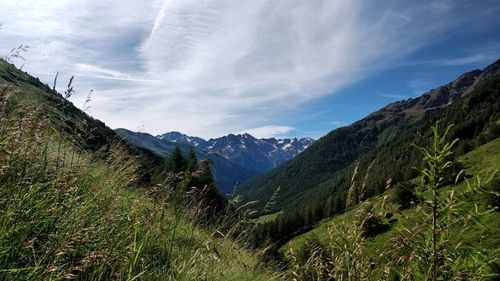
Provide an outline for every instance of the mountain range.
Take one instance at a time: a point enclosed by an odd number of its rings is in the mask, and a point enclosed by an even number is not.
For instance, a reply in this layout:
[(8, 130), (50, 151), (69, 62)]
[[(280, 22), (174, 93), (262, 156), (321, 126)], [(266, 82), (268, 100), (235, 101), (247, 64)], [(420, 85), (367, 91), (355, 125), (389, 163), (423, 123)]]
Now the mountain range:
[(315, 141), (310, 138), (278, 139), (274, 138), (258, 139), (246, 133), (237, 135), (233, 134), (217, 138), (212, 138), (208, 140), (198, 137), (189, 136), (178, 132), (170, 132), (156, 136), (147, 133), (135, 132), (126, 129), (120, 128), (115, 131), (123, 137), (133, 143), (141, 147), (149, 149), (161, 156), (168, 156), (177, 145), (185, 152), (192, 146), (195, 150), (199, 159), (207, 158), (213, 161), (213, 171), (219, 190), (223, 194), (232, 193), (234, 187), (248, 179), (262, 172), (268, 171), (279, 166), (293, 158), (303, 151)]
[(293, 158), (308, 147), (315, 141), (311, 138), (277, 139), (276, 138), (258, 139), (247, 133), (235, 135), (231, 134), (222, 137), (209, 139), (208, 141), (198, 137), (191, 137), (178, 132), (170, 132), (157, 136), (159, 139), (179, 144), (190, 145), (204, 153), (215, 153), (245, 168), (259, 172), (266, 171), (279, 166), (283, 163)]

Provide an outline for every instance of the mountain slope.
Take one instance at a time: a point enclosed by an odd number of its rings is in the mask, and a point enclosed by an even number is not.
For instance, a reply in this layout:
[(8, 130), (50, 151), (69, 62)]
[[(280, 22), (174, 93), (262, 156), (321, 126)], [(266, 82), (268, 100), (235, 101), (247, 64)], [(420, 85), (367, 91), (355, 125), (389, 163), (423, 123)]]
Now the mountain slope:
[[(350, 251), (349, 261), (351, 262), (365, 258), (371, 263), (375, 262), (379, 268), (391, 263), (391, 259), (398, 258), (393, 268), (409, 261), (401, 257), (415, 256), (414, 253), (425, 253), (425, 243), (431, 240), (430, 235), (424, 238), (432, 223), (431, 208), (424, 201), (431, 202), (432, 192), (426, 192), (426, 186), (418, 179), (404, 185), (418, 185), (414, 191), (419, 199), (403, 207), (398, 192), (402, 185), (392, 186), (382, 194), (369, 199), (332, 218), (324, 219), (313, 225), (312, 229), (295, 237), (280, 248), (279, 252), (291, 262), (295, 263), (291, 253), (305, 261), (309, 256), (311, 247), (306, 245), (319, 245), (329, 253), (343, 254), (329, 250), (346, 245), (355, 239), (357, 256), (353, 257)], [(440, 243), (443, 255), (453, 256), (452, 252), (457, 251), (460, 260), (466, 261), (467, 270), (479, 280), (498, 280), (498, 252), (500, 223), (498, 219), (500, 176), (498, 169), (500, 165), (500, 138), (496, 138), (465, 154), (460, 160), (463, 161), (466, 174), (475, 175), (462, 182), (440, 187), (438, 195), (440, 216), (449, 216), (450, 220), (440, 224), (440, 230), (445, 229), (447, 234), (439, 233)], [(467, 260), (467, 248), (474, 254), (481, 253), (470, 259), (489, 265), (482, 268), (489, 274), (493, 274), (488, 278), (484, 277), (484, 273), (471, 271), (469, 266), (475, 263)], [(368, 230), (374, 231), (368, 236), (363, 234)], [(371, 224), (364, 224), (372, 217)], [(424, 259), (415, 259), (419, 264)], [(461, 276), (467, 280), (473, 279), (470, 276), (466, 278)], [(441, 238), (446, 235), (447, 239)]]
[(222, 277), (228, 280), (277, 280), (277, 276), (261, 266), (257, 257), (231, 239), (222, 237), (232, 226), (218, 229), (203, 227), (195, 213), (207, 212), (206, 205), (190, 206), (183, 200), (187, 195), (181, 188), (177, 197), (173, 197), (175, 182), (155, 182), (151, 175), (161, 159), (154, 153), (127, 143), (101, 122), (90, 117), (38, 80), (0, 59), (0, 280), (217, 280)]
[[(418, 98), (393, 103), (351, 125), (334, 130), (317, 141), (301, 154), (281, 167), (256, 177), (242, 185), (238, 192), (248, 201), (258, 200), (263, 204), (267, 202), (276, 189), (280, 187), (275, 209), (300, 209), (309, 204), (320, 204), (326, 197), (345, 191), (349, 186), (355, 162), (360, 161), (361, 178), (371, 165), (366, 196), (380, 193), (384, 190), (386, 181), (391, 178), (396, 181), (412, 178), (414, 174), (412, 167), (415, 163), (415, 153), (408, 150), (408, 144), (414, 141), (415, 132), (426, 133), (432, 123), (440, 119), (457, 125), (452, 135), (464, 139), (460, 145), (463, 153), (473, 145), (477, 145), (467, 140), (479, 138), (481, 134), (489, 134), (488, 139), (498, 134), (497, 125), (499, 111), (498, 104), (498, 84), (500, 69), (500, 60), (482, 70), (475, 70), (460, 76), (456, 81), (432, 90)], [(484, 90), (479, 87), (490, 81)]]

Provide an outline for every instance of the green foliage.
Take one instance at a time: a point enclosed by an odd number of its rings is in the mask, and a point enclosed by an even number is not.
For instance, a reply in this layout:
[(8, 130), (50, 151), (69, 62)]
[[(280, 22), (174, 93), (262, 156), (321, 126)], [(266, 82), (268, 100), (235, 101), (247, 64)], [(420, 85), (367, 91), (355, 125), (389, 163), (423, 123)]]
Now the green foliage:
[(187, 162), (183, 155), (181, 150), (179, 146), (176, 146), (174, 150), (172, 151), (171, 155), (166, 158), (165, 163), (165, 169), (170, 172), (175, 173), (179, 173), (185, 171), (187, 168)]
[(496, 211), (500, 211), (500, 173), (496, 173), (493, 179), (489, 182), (488, 187), (489, 192), (487, 196), (488, 196), (487, 200)]
[[(372, 204), (369, 200), (342, 216), (342, 220), (334, 219), (335, 223), (330, 223), (325, 238), (314, 240), (316, 245), (310, 252), (302, 250), (308, 238), (288, 248), (287, 257), (291, 268), (290, 277), (299, 280), (382, 280), (491, 280), (495, 280), (495, 269), (498, 265), (498, 248), (481, 248), (478, 239), (494, 239), (499, 233), (484, 224), (494, 210), (486, 205), (480, 205), (471, 200), (479, 200), (491, 191), (492, 175), (484, 181), (478, 176), (468, 181), (464, 190), (443, 186), (453, 160), (450, 156), (453, 141), (447, 141), (446, 134), (450, 128), (442, 132), (437, 123), (433, 128), (433, 139), (429, 146), (418, 148), (422, 151), (421, 186), (417, 190), (422, 200), (419, 206), (405, 211), (410, 213), (406, 216), (399, 216), (403, 223), (398, 223), (391, 235), (376, 233), (379, 226), (387, 224), (384, 220), (389, 219), (399, 210), (390, 208), (390, 192), (380, 199), (378, 204)], [(384, 241), (376, 245), (372, 242), (380, 237)], [(371, 235), (367, 235), (367, 230), (376, 231)]]
[(362, 233), (362, 227), (365, 223), (361, 216), (355, 219), (361, 223), (350, 224), (350, 223), (328, 226), (328, 236), (327, 243), (323, 244), (316, 238), (309, 239), (298, 249), (291, 248), (285, 255), (290, 264), (290, 271), (288, 274), (289, 279), (298, 280), (348, 280), (352, 281), (367, 280), (383, 280), (376, 269), (375, 265), (366, 254), (365, 249), (366, 240)]
[[(396, 255), (401, 255), (400, 260), (404, 260), (398, 271), (402, 279), (437, 280), (475, 279), (480, 280), (485, 279), (488, 261), (482, 253), (468, 245), (463, 244), (461, 234), (471, 231), (471, 224), (478, 223), (480, 217), (492, 210), (481, 210), (477, 207), (472, 210), (465, 207), (465, 202), (469, 201), (473, 194), (482, 192), (484, 183), (480, 181), (478, 176), (473, 184), (468, 184), (469, 188), (465, 192), (459, 193), (452, 190), (444, 196), (440, 195), (440, 189), (446, 184), (446, 180), (452, 171), (453, 160), (449, 158), (453, 155), (452, 148), (458, 140), (447, 142), (446, 136), (453, 126), (448, 126), (443, 133), (438, 122), (432, 129), (433, 138), (430, 146), (424, 147), (416, 146), (423, 156), (423, 167), (421, 171), (422, 185), (421, 193), (429, 193), (428, 199), (422, 202), (422, 206), (419, 211), (423, 220), (410, 229), (404, 228), (400, 231), (400, 236), (395, 240), (397, 249), (404, 249), (404, 254), (396, 251)], [(412, 251), (407, 251), (409, 246)]]
[(198, 160), (195, 151), (193, 147), (190, 147), (185, 157), (186, 159), (186, 171), (189, 173), (191, 173), (198, 169)]

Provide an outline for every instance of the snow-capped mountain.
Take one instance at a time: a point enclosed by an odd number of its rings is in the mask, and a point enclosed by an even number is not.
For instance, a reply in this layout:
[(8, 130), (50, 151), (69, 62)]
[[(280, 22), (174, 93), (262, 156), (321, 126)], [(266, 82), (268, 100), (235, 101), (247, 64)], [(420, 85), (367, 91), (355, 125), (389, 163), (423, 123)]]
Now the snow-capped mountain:
[(132, 143), (141, 147), (146, 148), (162, 156), (168, 156), (178, 144), (184, 153), (193, 145), (197, 154), (200, 159), (205, 158), (212, 160), (213, 164), (213, 172), (219, 190), (223, 195), (232, 193), (235, 186), (238, 185), (261, 172), (269, 170), (278, 166), (291, 159), (304, 150), (315, 141), (311, 138), (291, 139), (277, 139), (273, 138), (265, 139), (257, 139), (248, 134), (238, 135), (230, 134), (226, 136), (214, 139), (207, 140), (197, 137), (188, 136), (178, 132), (170, 132), (156, 137), (146, 133), (135, 132), (120, 128), (115, 130), (118, 134)]
[(156, 136), (157, 138), (168, 141), (180, 144), (187, 144), (196, 147), (196, 148), (205, 147), (209, 144), (208, 143), (207, 141), (201, 138), (197, 137), (191, 137), (181, 133), (173, 131), (173, 132), (166, 133), (162, 135)]
[(236, 135), (232, 134), (218, 138), (206, 140), (198, 137), (188, 136), (178, 132), (170, 132), (157, 136), (157, 138), (180, 144), (186, 144), (194, 146), (200, 151), (207, 153), (215, 153), (239, 165), (248, 169), (260, 172), (269, 170), (278, 166), (296, 156), (315, 141), (310, 138), (278, 139), (274, 138), (258, 139), (248, 134), (240, 134)]

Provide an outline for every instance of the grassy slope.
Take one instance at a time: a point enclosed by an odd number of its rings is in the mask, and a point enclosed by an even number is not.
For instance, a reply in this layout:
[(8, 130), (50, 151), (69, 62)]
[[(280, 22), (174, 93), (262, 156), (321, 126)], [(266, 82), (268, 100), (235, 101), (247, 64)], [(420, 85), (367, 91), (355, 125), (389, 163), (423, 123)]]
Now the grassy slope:
[[(192, 222), (192, 211), (174, 202), (156, 200), (147, 195), (142, 176), (143, 160), (149, 157), (130, 145), (122, 143), (108, 143), (105, 135), (95, 137), (97, 141), (80, 140), (70, 133), (101, 131), (112, 134), (101, 122), (86, 117), (82, 119), (83, 114), (33, 78), (0, 61), (0, 120), (2, 124), (0, 131), (0, 280), (72, 279), (79, 278), (89, 280), (118, 279), (171, 280), (272, 280), (276, 277), (260, 266), (256, 256), (238, 245), (233, 240), (224, 238), (214, 229), (196, 227)], [(78, 122), (92, 125), (82, 128)]]
[[(387, 210), (396, 210), (399, 206), (386, 200), (391, 196), (392, 191), (388, 190), (385, 194), (378, 196), (348, 212), (330, 219), (326, 219), (320, 222), (314, 229), (291, 240), (281, 248), (281, 252), (288, 252), (291, 248), (295, 249), (304, 244), (306, 240), (313, 237), (318, 239), (322, 242), (326, 242), (329, 238), (328, 228), (344, 223), (349, 224), (356, 221), (358, 216), (367, 205), (372, 204), (379, 209), (383, 203)], [(500, 138), (498, 138), (468, 153), (463, 157), (469, 174), (476, 173), (485, 178), (493, 172), (500, 169)], [(497, 249), (500, 244), (500, 223), (498, 211), (482, 216), (481, 220), (488, 228), (477, 227), (472, 231), (467, 232), (463, 237), (464, 242), (473, 244), (482, 249)], [(412, 226), (416, 220), (411, 209), (399, 213), (395, 211), (394, 216), (399, 221), (392, 226), (391, 230), (368, 239), (368, 247), (374, 255), (381, 249), (385, 248), (387, 243), (396, 233), (394, 229), (400, 226)], [(457, 191), (463, 190), (466, 186), (466, 181), (461, 184), (453, 187), (446, 187), (443, 191), (453, 189)], [(483, 198), (475, 198), (475, 203), (480, 204), (484, 204)], [(471, 209), (474, 206), (470, 204)], [(490, 254), (494, 254), (492, 250)]]
[(264, 223), (270, 221), (272, 221), (279, 217), (279, 216), (283, 214), (283, 212), (279, 211), (281, 212), (278, 212), (266, 215), (261, 216), (256, 219), (256, 223)]

